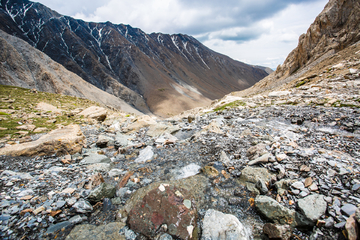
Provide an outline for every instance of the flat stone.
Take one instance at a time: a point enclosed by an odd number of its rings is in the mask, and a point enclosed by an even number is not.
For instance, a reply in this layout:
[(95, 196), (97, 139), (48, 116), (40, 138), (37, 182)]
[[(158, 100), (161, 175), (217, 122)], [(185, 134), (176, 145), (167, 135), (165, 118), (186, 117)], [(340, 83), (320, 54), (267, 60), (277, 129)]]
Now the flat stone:
[(296, 181), (298, 182), (293, 182), (295, 183), (291, 184), (292, 187), (300, 190), (305, 188), (304, 184), (302, 182)]
[(300, 210), (305, 217), (314, 222), (315, 222), (324, 214), (325, 214), (327, 208), (327, 204), (325, 200), (324, 201), (324, 196), (319, 194), (313, 194), (311, 195), (306, 197), (298, 200), (298, 205)]
[(121, 229), (125, 227), (125, 223), (117, 222), (113, 222), (105, 225), (96, 226), (88, 224), (79, 225), (74, 228), (66, 238), (66, 240), (126, 240), (125, 236), (120, 233)]
[(351, 204), (346, 204), (341, 207), (341, 211), (347, 216), (352, 216), (350, 215), (354, 214), (357, 209), (357, 207), (355, 205)]
[(234, 240), (250, 240), (249, 236), (245, 228), (242, 224), (234, 215), (228, 214), (223, 213), (213, 209), (210, 209), (206, 211), (203, 222), (203, 228), (201, 240), (215, 239)]
[(61, 222), (51, 226), (47, 229), (46, 234), (52, 234), (63, 229), (64, 228), (65, 228), (71, 225), (71, 222), (69, 221), (63, 221), (65, 222)]
[(244, 183), (246, 182), (250, 182), (256, 184), (260, 179), (264, 181), (265, 182), (269, 182), (275, 175), (270, 173), (266, 168), (252, 167), (246, 166), (242, 171), (242, 173), (239, 180)]
[(80, 161), (80, 165), (87, 165), (99, 163), (111, 163), (111, 159), (109, 158), (105, 155), (94, 153), (89, 153), (89, 156), (84, 157), (84, 159)]
[(0, 148), (0, 155), (21, 156), (34, 156), (38, 155), (40, 156), (57, 154), (56, 155), (74, 154), (80, 152), (81, 152), (82, 148), (85, 143), (85, 138), (80, 129), (79, 125), (69, 125), (62, 128), (54, 130), (34, 141), (8, 146), (3, 147), (5, 148)]
[(147, 147), (141, 150), (138, 157), (135, 160), (136, 163), (143, 163), (149, 160), (151, 160), (154, 154), (153, 150), (152, 152), (152, 148), (151, 146), (147, 146)]
[(107, 163), (97, 163), (95, 164), (87, 165), (87, 169), (91, 170), (96, 171), (108, 172), (111, 168), (111, 164)]

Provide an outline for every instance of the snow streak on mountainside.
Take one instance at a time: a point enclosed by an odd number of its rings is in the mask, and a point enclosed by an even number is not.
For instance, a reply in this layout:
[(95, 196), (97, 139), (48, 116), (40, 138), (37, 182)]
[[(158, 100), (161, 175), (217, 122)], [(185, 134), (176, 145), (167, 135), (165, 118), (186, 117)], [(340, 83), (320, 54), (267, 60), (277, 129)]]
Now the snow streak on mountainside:
[(164, 116), (175, 114), (188, 109), (206, 104), (213, 100), (233, 91), (241, 90), (251, 86), (267, 75), (266, 71), (234, 60), (230, 58), (212, 51), (190, 36), (180, 34), (172, 35), (157, 33), (147, 34), (139, 29), (124, 24), (116, 25), (109, 22), (103, 23), (96, 23), (86, 22), (62, 15), (40, 4), (24, 0), (1, 0), (0, 13), (0, 29), (23, 39), (90, 83), (124, 100), (143, 112), (149, 109), (156, 114)]

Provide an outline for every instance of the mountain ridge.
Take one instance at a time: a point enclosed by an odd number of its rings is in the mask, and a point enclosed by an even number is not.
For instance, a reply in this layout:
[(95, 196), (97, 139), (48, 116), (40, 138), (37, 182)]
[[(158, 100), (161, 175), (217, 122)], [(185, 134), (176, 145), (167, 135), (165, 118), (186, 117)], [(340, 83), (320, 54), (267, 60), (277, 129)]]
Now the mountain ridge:
[(48, 55), (53, 59), (95, 86), (124, 100), (142, 111), (146, 111), (149, 106), (151, 112), (163, 116), (172, 115), (191, 108), (204, 105), (233, 91), (241, 90), (249, 87), (267, 75), (265, 71), (237, 61), (211, 50), (192, 37), (180, 34), (171, 35), (159, 33), (146, 34), (141, 29), (122, 24), (114, 24), (110, 22), (100, 23), (87, 22), (62, 15), (38, 3), (34, 3), (26, 0), (1, 0), (0, 22), (0, 28), (12, 35), (19, 36)]

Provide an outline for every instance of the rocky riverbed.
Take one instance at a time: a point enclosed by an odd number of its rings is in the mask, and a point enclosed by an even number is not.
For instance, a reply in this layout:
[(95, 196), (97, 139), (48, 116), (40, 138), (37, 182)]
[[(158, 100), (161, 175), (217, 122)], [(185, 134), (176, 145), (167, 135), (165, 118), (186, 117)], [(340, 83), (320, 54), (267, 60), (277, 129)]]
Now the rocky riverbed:
[[(355, 69), (345, 69), (347, 62), (340, 66), (346, 70), (346, 75), (338, 74), (329, 79), (325, 73), (322, 82), (301, 85), (293, 89), (250, 98), (227, 98), (215, 104), (212, 108), (165, 120), (159, 120), (146, 116), (138, 117), (130, 115), (105, 119), (97, 116), (75, 128), (75, 138), (57, 136), (56, 140), (42, 142), (54, 133), (31, 135), (32, 146), (42, 149), (41, 156), (21, 156), (32, 155), (21, 147), (24, 143), (3, 141), (0, 151), (5, 155), (0, 156), (0, 234), (2, 239), (216, 239), (269, 239), (346, 239), (356, 239), (356, 229), (360, 216), (358, 207), (360, 203), (360, 148), (359, 71)], [(73, 143), (78, 151), (68, 154)], [(44, 143), (48, 148), (40, 148)]]

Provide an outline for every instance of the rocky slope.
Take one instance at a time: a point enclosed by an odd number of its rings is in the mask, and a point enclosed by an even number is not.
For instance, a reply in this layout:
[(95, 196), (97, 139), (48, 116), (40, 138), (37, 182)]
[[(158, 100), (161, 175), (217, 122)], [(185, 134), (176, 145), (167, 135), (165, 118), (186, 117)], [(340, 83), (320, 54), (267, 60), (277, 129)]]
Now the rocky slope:
[(230, 92), (244, 89), (252, 85), (268, 74), (263, 70), (231, 59), (207, 48), (195, 39), (189, 36), (180, 34), (172, 35), (157, 33), (147, 34), (139, 29), (123, 24), (116, 25), (109, 22), (103, 23), (89, 23), (61, 15), (38, 3), (34, 3), (26, 0), (1, 0), (0, 13), (0, 29), (23, 39), (90, 83), (107, 92), (119, 97), (142, 111), (144, 101), (153, 113), (164, 116), (176, 114), (188, 109), (208, 104), (214, 99), (219, 98)]
[(140, 112), (132, 107), (124, 101), (108, 93), (101, 90), (85, 81), (77, 75), (69, 71), (59, 64), (54, 61), (45, 54), (29, 45), (28, 43), (16, 37), (14, 37), (0, 30), (0, 71), (1, 75), (0, 84), (16, 86), (48, 92), (86, 98), (123, 111), (141, 114)]
[(282, 65), (279, 65), (275, 72), (271, 74), (249, 90), (238, 93), (242, 96), (273, 90), (277, 88), (282, 88), (284, 84), (300, 78), (309, 76), (308, 71), (313, 69), (324, 60), (331, 58), (335, 54), (344, 49), (356, 43), (360, 40), (360, 35), (359, 31), (360, 25), (360, 5), (359, 1), (353, 0), (330, 0), (327, 4), (324, 9), (316, 18), (307, 31), (307, 33), (300, 36), (298, 45), (288, 56)]
[[(356, 239), (356, 226), (360, 220), (360, 184), (359, 180), (360, 166), (358, 159), (360, 155), (359, 93), (360, 89), (360, 45), (352, 46), (354, 55), (338, 59), (334, 67), (325, 66), (321, 80), (305, 83), (288, 91), (272, 92), (267, 96), (254, 96), (250, 98), (228, 97), (203, 110), (161, 121), (145, 116), (140, 117), (114, 114), (98, 121), (85, 114), (76, 141), (77, 153), (62, 155), (72, 137), (58, 136), (59, 132), (51, 132), (46, 135), (34, 135), (29, 143), (16, 143), (16, 139), (8, 139), (3, 142), (0, 154), (9, 154), (1, 156), (0, 200), (1, 216), (0, 233), (3, 239), (18, 239), (24, 237), (31, 239), (213, 239), (220, 235), (233, 239), (344, 239), (343, 229), (349, 239)], [(57, 157), (49, 147), (39, 155), (31, 149), (24, 151), (29, 145), (36, 145), (39, 149), (52, 144), (60, 146)], [(50, 140), (55, 134), (57, 141)]]

